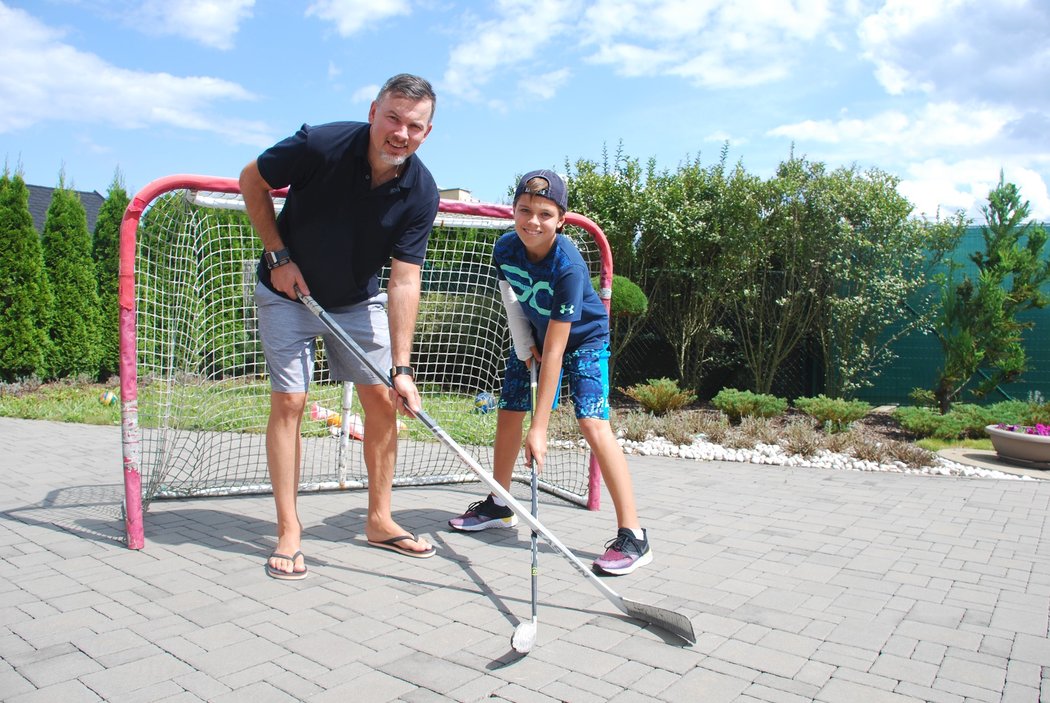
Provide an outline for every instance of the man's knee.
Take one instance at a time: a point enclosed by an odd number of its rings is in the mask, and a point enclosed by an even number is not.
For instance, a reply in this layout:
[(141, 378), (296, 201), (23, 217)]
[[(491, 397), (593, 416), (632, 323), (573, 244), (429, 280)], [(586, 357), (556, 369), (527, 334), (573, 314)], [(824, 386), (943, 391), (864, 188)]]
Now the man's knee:
[(307, 393), (293, 393), (271, 392), (270, 401), (271, 409), (271, 416), (287, 419), (300, 417), (305, 410)]

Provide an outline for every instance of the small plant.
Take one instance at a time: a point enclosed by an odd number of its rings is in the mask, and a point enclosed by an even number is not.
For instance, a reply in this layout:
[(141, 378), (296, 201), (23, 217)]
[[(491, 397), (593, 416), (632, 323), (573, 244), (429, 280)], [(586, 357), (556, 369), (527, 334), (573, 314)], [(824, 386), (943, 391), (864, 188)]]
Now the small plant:
[(723, 439), (722, 445), (727, 448), (734, 449), (754, 449), (757, 440), (751, 432), (744, 431), (739, 427), (735, 427), (726, 433)]
[(780, 443), (785, 452), (792, 455), (798, 455), (807, 459), (815, 455), (823, 446), (822, 436), (808, 422), (797, 420), (792, 420), (784, 427)]
[(784, 413), (787, 408), (787, 400), (766, 394), (757, 394), (752, 392), (733, 389), (722, 389), (712, 400), (712, 404), (727, 415), (731, 424), (739, 425), (744, 417), (758, 417), (765, 418), (774, 417)]
[(935, 463), (935, 454), (932, 452), (908, 442), (894, 441), (886, 442), (885, 450), (888, 456), (895, 461), (899, 461), (911, 467), (920, 467), (933, 466)]
[(657, 419), (657, 434), (673, 444), (681, 446), (683, 445), (687, 446), (692, 444), (697, 433), (693, 428), (690, 423), (681, 421), (683, 419), (676, 416), (669, 415)]
[(708, 413), (697, 413), (694, 420), (690, 424), (690, 429), (695, 430), (695, 434), (702, 434), (707, 442), (714, 444), (724, 444), (727, 436), (730, 432), (729, 424), (724, 414), (720, 413), (716, 416)]
[(877, 463), (882, 463), (887, 455), (884, 444), (857, 435), (853, 437), (849, 447), (849, 451), (854, 457), (863, 461), (869, 461)]
[(931, 408), (936, 408), (938, 404), (936, 396), (932, 390), (916, 387), (907, 395), (914, 405), (918, 407)]
[(813, 397), (796, 399), (794, 403), (795, 407), (815, 419), (821, 426), (825, 426), (832, 432), (839, 432), (847, 428), (851, 423), (864, 417), (871, 411), (871, 405), (863, 401), (827, 398), (824, 394)]
[(758, 443), (770, 445), (778, 444), (778, 432), (772, 421), (767, 417), (761, 417), (749, 416), (742, 419), (741, 423), (738, 429), (739, 433), (752, 438), (752, 446)]
[(617, 412), (612, 419), (614, 428), (627, 440), (637, 442), (644, 442), (654, 434), (654, 418), (648, 413), (636, 411), (628, 411), (626, 412)]
[(646, 384), (637, 384), (625, 389), (618, 389), (623, 393), (642, 405), (647, 411), (655, 415), (660, 416), (679, 409), (695, 401), (696, 395), (680, 389), (676, 381), (668, 378), (660, 378), (658, 379), (648, 379)]
[(824, 446), (829, 451), (838, 454), (851, 454), (853, 445), (856, 439), (856, 435), (851, 431), (833, 434), (824, 437)]

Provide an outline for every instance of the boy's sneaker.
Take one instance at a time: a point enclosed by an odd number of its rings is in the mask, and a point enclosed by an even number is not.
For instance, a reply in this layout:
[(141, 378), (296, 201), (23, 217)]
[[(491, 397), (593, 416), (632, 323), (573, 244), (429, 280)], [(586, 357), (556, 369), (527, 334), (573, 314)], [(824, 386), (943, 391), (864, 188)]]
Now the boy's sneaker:
[(518, 521), (517, 517), (509, 507), (496, 505), (491, 494), (485, 500), (472, 503), (465, 513), (448, 521), (449, 526), (455, 530), (464, 531), (479, 531), (492, 528), (510, 528), (516, 526)]
[(617, 533), (617, 537), (606, 544), (606, 551), (602, 556), (593, 562), (593, 570), (599, 574), (616, 575), (624, 575), (652, 562), (652, 552), (649, 546), (646, 532), (643, 528), (643, 537), (640, 541), (634, 537), (632, 530), (625, 528), (620, 528)]

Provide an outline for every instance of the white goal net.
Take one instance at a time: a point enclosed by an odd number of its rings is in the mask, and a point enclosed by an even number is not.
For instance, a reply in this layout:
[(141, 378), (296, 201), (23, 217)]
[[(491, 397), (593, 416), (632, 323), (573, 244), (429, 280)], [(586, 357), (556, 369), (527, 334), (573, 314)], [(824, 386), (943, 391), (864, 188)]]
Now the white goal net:
[[(243, 210), (235, 180), (182, 176), (154, 181), (131, 202), (121, 230), (121, 391), (128, 542), (133, 549), (142, 547), (141, 513), (153, 499), (270, 492), (264, 440), (269, 406), (269, 381), (259, 340), (253, 293), (261, 246)], [(490, 471), (496, 414), (475, 408), (479, 393), (498, 395), (510, 341), (491, 258), (495, 240), (512, 226), (510, 207), (443, 201), (428, 246), (413, 357), (425, 409), (438, 424)], [(301, 491), (367, 487), (360, 438), (360, 410), (350, 386), (332, 382), (321, 343), (303, 425)], [(561, 407), (552, 417), (550, 449), (542, 476), (543, 489), (584, 506), (597, 507), (597, 471), (578, 433), (571, 407)], [(474, 481), (477, 477), (419, 423), (406, 419), (400, 432), (395, 486)], [(606, 285), (611, 276), (611, 261), (602, 231), (587, 219), (570, 213), (566, 230), (591, 266), (593, 275)]]

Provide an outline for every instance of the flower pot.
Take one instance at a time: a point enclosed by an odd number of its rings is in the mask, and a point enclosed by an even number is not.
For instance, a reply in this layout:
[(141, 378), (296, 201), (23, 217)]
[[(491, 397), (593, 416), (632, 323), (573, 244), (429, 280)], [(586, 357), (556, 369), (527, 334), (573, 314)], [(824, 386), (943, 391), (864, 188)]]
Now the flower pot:
[(988, 425), (986, 430), (999, 457), (1007, 461), (1042, 469), (1050, 469), (1050, 436), (1045, 436), (1026, 434), (1022, 429), (1015, 431), (1000, 428), (994, 425)]

